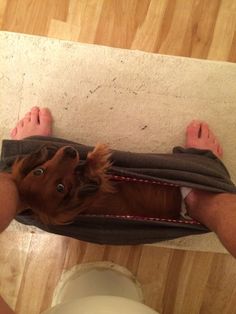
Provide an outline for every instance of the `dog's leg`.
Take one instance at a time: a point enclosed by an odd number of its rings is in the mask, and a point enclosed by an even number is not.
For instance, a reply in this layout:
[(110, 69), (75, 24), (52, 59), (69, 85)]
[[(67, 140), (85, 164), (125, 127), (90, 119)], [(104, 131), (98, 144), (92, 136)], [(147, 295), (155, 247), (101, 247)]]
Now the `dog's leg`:
[(104, 192), (114, 192), (114, 188), (113, 188), (111, 183), (109, 180), (109, 175), (107, 175), (107, 171), (111, 165), (112, 164), (110, 160), (109, 159), (111, 155), (111, 153), (107, 145), (103, 144), (97, 144), (93, 151), (88, 153), (84, 171), (84, 174), (85, 178), (89, 179), (89, 181), (95, 182), (100, 185), (100, 190)]

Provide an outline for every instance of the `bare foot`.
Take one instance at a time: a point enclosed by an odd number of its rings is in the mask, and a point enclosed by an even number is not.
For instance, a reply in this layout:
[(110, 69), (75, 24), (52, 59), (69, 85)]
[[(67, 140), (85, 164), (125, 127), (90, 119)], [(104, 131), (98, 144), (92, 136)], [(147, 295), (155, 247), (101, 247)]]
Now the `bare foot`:
[(16, 125), (16, 127), (12, 130), (10, 134), (12, 139), (16, 140), (20, 140), (27, 137), (36, 135), (47, 136), (51, 136), (52, 134), (52, 123), (53, 121), (51, 113), (49, 109), (45, 108), (33, 107), (30, 111), (26, 113), (25, 117), (19, 121)]
[[(192, 147), (202, 149), (206, 149), (210, 150), (219, 158), (223, 156), (223, 150), (221, 146), (213, 132), (209, 128), (208, 124), (204, 122), (196, 120), (194, 120), (187, 126), (186, 133), (186, 147), (188, 148)], [(215, 201), (216, 193), (194, 189), (188, 195), (185, 199), (185, 202), (187, 206), (189, 215), (197, 220), (198, 220), (202, 223), (205, 223), (204, 214), (200, 211), (204, 208), (212, 208)]]
[(206, 149), (210, 150), (219, 158), (223, 156), (223, 150), (214, 134), (209, 128), (208, 124), (197, 120), (193, 120), (187, 127), (186, 132), (186, 147), (188, 148), (192, 147), (202, 149)]

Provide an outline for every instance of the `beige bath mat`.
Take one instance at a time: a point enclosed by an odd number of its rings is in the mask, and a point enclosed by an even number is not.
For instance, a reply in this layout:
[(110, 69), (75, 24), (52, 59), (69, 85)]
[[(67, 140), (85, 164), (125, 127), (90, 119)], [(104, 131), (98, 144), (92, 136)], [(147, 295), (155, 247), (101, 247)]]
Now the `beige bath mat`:
[[(236, 65), (231, 63), (209, 61), (163, 55), (62, 41), (48, 38), (11, 33), (0, 32), (0, 138), (9, 138), (9, 130), (16, 122), (32, 105), (47, 106), (52, 110), (55, 120), (54, 135), (90, 145), (100, 142), (108, 143), (112, 148), (128, 151), (170, 153), (174, 145), (184, 145), (185, 131), (186, 125), (193, 119), (201, 119), (208, 122), (221, 141), (225, 152), (223, 160), (231, 173), (234, 182), (236, 182)], [(191, 249), (226, 252), (213, 234), (209, 234), (168, 241), (157, 245)]]

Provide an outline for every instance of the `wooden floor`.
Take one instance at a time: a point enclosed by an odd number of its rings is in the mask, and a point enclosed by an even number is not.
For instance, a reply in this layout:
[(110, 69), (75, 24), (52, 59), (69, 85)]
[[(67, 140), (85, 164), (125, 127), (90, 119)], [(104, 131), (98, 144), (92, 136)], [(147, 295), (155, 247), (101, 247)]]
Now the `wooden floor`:
[[(99, 246), (45, 233), (15, 232), (7, 230), (0, 237), (0, 293), (19, 314), (37, 314), (50, 306), (53, 291), (60, 277), (62, 270), (67, 269), (78, 263), (93, 261), (109, 260), (126, 267), (136, 275), (143, 287), (146, 304), (164, 314), (208, 314), (212, 313), (229, 314), (236, 314), (236, 260), (229, 255), (186, 251), (145, 246), (125, 247)], [(0, 0), (0, 29), (4, 30), (52, 37), (77, 41), (152, 52), (213, 60), (236, 61), (236, 0), (230, 0), (88, 0)]]
[(230, 0), (111, 0), (4, 0), (0, 0), (0, 29), (30, 34), (34, 34), (89, 43), (93, 43), (115, 47), (135, 49), (166, 54), (198, 58), (219, 60), (236, 61), (236, 0)]

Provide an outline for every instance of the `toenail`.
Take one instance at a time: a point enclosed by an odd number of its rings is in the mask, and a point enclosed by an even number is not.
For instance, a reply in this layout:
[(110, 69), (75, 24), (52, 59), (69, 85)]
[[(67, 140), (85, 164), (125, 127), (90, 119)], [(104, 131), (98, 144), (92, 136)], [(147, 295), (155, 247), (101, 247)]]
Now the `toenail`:
[(45, 108), (40, 109), (40, 112), (44, 114), (50, 114), (50, 112), (48, 108), (44, 107)]
[(191, 128), (196, 129), (200, 128), (199, 127), (199, 124), (195, 123), (191, 125)]
[(35, 106), (31, 108), (31, 111), (38, 111), (39, 109), (39, 107)]

